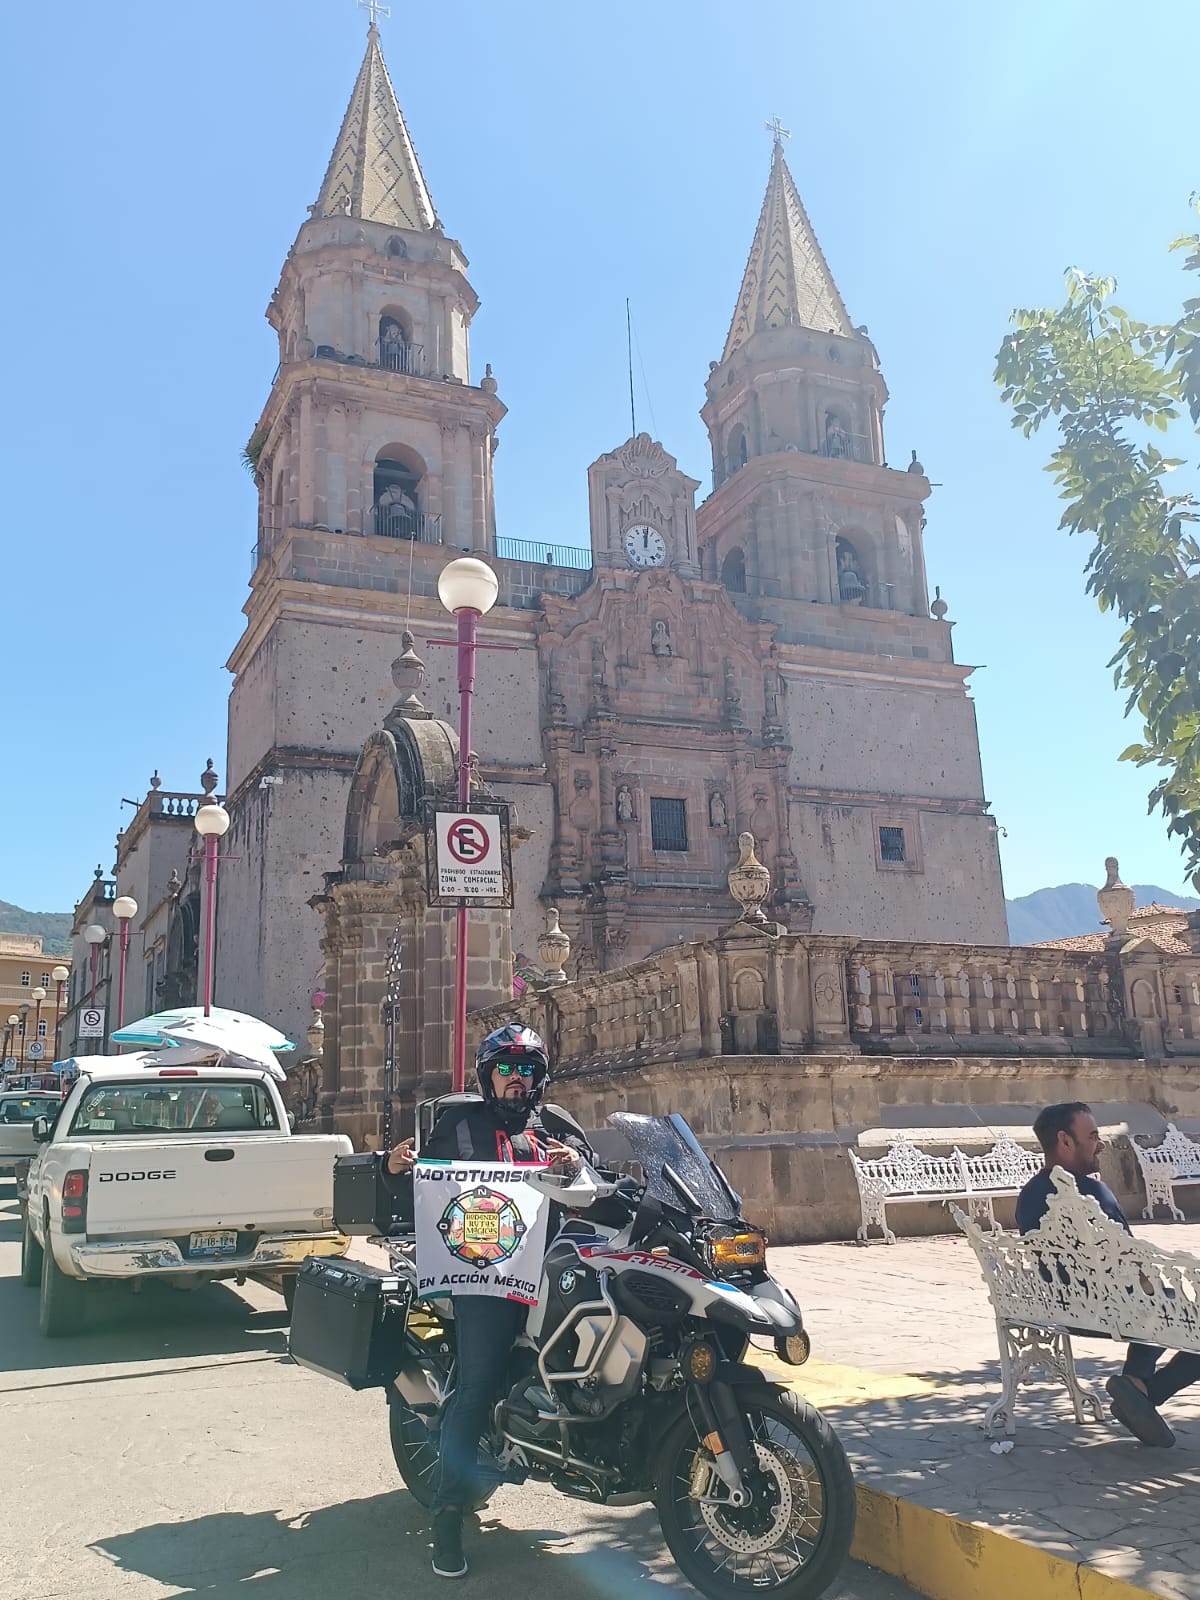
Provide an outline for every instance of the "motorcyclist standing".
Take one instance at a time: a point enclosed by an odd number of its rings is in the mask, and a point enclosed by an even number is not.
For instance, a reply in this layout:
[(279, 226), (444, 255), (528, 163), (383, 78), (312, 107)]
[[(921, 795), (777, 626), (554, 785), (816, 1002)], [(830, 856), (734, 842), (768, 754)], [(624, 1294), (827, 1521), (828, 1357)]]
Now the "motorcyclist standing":
[[(570, 1171), (592, 1153), (573, 1118), (551, 1106), (537, 1109), (550, 1071), (545, 1043), (535, 1031), (514, 1022), (486, 1035), (476, 1053), (476, 1072), (483, 1100), (448, 1104), (420, 1151), (425, 1158), (548, 1164)], [(433, 1571), (441, 1577), (462, 1577), (468, 1570), (462, 1543), (463, 1515), (476, 1493), (478, 1444), (527, 1308), (519, 1303), (463, 1292), (455, 1295), (456, 1381), (442, 1416), (439, 1451), (440, 1467), (432, 1514)], [(384, 1168), (392, 1179), (410, 1173), (416, 1159), (411, 1138), (389, 1151)]]

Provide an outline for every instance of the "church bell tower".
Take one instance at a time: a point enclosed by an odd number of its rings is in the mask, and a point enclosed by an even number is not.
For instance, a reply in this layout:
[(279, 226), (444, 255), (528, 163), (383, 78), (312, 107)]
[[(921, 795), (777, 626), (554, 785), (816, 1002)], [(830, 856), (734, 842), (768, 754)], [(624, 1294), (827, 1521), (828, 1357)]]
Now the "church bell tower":
[(259, 496), (258, 535), (244, 631), (232, 655), (228, 763), (231, 853), (243, 864), (223, 877), (217, 980), (221, 1004), (250, 1006), (297, 1038), (322, 969), (318, 924), (306, 906), (342, 855), (346, 794), (362, 743), (377, 725), (404, 625), (442, 614), (436, 600), (436, 574), (454, 552), (495, 553), (493, 458), (504, 408), (490, 373), (472, 384), (468, 333), (479, 302), (467, 276), (468, 259), (440, 221), (386, 67), (375, 21), (318, 196), (288, 253), (266, 315), (278, 338), (279, 368), (247, 448)]

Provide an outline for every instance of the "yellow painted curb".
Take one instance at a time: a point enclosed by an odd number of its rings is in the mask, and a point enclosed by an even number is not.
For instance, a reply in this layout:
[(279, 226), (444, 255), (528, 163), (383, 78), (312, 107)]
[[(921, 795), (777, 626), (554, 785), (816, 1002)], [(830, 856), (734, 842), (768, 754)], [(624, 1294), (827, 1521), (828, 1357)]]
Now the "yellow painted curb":
[(1153, 1593), (1007, 1535), (898, 1498), (860, 1483), (857, 1489), (857, 1525), (852, 1556), (906, 1582), (931, 1600), (1011, 1600), (1023, 1594), (1034, 1600), (1161, 1600)]

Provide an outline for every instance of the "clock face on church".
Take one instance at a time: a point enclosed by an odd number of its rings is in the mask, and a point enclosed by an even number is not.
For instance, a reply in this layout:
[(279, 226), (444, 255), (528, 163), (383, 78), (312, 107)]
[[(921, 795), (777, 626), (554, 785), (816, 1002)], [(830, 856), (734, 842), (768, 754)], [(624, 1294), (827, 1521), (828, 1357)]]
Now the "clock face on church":
[(660, 530), (649, 524), (639, 524), (630, 527), (625, 531), (623, 542), (626, 558), (631, 566), (638, 569), (661, 566), (666, 560), (666, 545)]

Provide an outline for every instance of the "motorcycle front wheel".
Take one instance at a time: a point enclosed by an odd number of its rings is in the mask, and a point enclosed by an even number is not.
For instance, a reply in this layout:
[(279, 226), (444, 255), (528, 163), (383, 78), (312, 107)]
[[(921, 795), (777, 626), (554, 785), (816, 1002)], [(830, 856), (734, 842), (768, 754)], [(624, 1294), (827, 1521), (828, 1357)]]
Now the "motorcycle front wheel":
[(664, 1440), (658, 1468), (656, 1504), (663, 1536), (680, 1571), (708, 1600), (742, 1600), (751, 1593), (779, 1600), (815, 1600), (834, 1582), (849, 1553), (855, 1525), (855, 1488), (844, 1450), (829, 1424), (817, 1410), (789, 1392), (738, 1390), (757, 1462), (748, 1507), (733, 1508), (708, 1452), (698, 1440), (694, 1424), (685, 1413), (673, 1424)]

